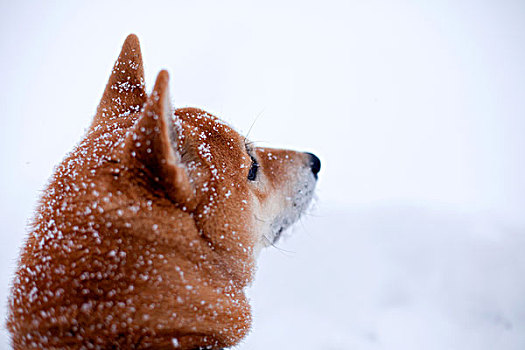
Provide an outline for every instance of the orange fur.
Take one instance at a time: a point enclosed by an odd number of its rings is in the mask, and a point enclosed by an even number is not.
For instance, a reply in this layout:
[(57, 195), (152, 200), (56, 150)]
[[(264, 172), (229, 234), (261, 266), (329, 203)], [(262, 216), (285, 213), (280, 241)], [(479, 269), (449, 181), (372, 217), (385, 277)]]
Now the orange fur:
[[(260, 160), (260, 174), (256, 183), (246, 180), (248, 172), (253, 165), (242, 136), (216, 118), (199, 109), (187, 108), (172, 111), (170, 106), (167, 71), (160, 72), (151, 95), (145, 93), (142, 59), (138, 39), (130, 34), (123, 46), (90, 129), (80, 143), (57, 168), (42, 198), (21, 256), (12, 289), (7, 326), (15, 349), (172, 349), (221, 348), (237, 344), (248, 332), (251, 320), (250, 309), (244, 290), (253, 277), (257, 248), (264, 241), (265, 233), (278, 226), (280, 212), (292, 206), (289, 194), (297, 191), (296, 180), (308, 177), (305, 187), (312, 191), (309, 156), (303, 153), (283, 150), (254, 149), (252, 153)], [(258, 215), (265, 215), (269, 224), (258, 222)]]

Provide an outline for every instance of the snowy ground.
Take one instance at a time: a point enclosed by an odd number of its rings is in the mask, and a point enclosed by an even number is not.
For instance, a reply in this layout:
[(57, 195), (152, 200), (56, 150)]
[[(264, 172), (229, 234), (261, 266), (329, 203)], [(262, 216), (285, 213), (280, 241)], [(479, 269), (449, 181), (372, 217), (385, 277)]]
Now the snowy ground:
[(295, 234), (279, 247), (284, 250), (272, 249), (263, 254), (256, 282), (251, 292), (255, 313), (254, 332), (239, 349), (377, 349), (401, 350), (414, 349), (525, 349), (525, 284), (523, 280), (525, 264), (523, 227), (509, 227), (483, 215), (461, 214), (442, 208), (424, 208), (398, 205), (394, 206), (359, 208), (321, 207), (315, 217), (308, 218), (295, 230)]
[[(473, 349), (525, 349), (525, 196), (525, 45), (525, 6), (522, 0), (457, 0), (433, 1), (389, 0), (308, 2), (303, 0), (253, 2), (243, 1), (126, 1), (126, 6), (112, 1), (73, 2), (55, 1), (0, 2), (0, 77), (0, 220), (0, 315), (4, 316), (9, 282), (33, 207), (53, 168), (80, 138), (91, 120), (124, 38), (131, 33), (138, 34), (142, 47), (148, 92), (160, 68), (170, 70), (173, 106), (199, 106), (221, 117), (245, 134), (256, 121), (249, 135), (253, 141), (317, 153), (323, 163), (319, 181), (318, 208), (298, 224), (289, 239), (262, 253), (256, 280), (249, 292), (254, 306), (254, 329), (239, 350), (277, 349), (366, 350)], [(0, 350), (8, 348), (8, 338), (0, 328)]]

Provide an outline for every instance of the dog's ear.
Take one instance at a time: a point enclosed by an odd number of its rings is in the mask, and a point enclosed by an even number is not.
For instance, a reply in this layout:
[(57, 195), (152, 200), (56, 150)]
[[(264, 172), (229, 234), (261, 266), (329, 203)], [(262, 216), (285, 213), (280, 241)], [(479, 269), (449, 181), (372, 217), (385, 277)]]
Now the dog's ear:
[(137, 168), (141, 170), (141, 174), (147, 177), (153, 186), (158, 187), (174, 201), (188, 208), (193, 208), (194, 192), (193, 187), (189, 179), (186, 167), (182, 164), (180, 155), (176, 148), (179, 141), (179, 134), (173, 123), (169, 92), (169, 73), (163, 70), (159, 73), (152, 93), (145, 105), (142, 113), (133, 128), (128, 132), (124, 147), (124, 151), (131, 163)]
[(92, 129), (98, 126), (118, 125), (120, 127), (127, 127), (131, 126), (138, 113), (147, 99), (147, 95), (145, 91), (144, 74), (142, 58), (139, 42), (136, 35), (130, 34), (126, 39), (121, 50), (121, 52), (115, 64), (99, 105), (95, 116), (91, 126)]

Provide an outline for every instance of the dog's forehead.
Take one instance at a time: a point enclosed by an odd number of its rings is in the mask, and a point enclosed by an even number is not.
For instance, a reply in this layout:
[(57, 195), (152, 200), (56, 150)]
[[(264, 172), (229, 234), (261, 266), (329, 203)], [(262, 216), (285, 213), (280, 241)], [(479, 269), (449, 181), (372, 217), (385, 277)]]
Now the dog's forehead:
[(226, 147), (232, 151), (236, 146), (243, 146), (243, 137), (227, 123), (211, 114), (202, 110), (191, 108), (186, 108), (175, 111), (176, 117), (176, 124), (178, 118), (184, 134), (191, 136), (193, 139), (197, 139), (204, 144), (209, 144), (211, 147), (216, 146)]
[(195, 130), (203, 130), (214, 131), (217, 133), (228, 133), (232, 132), (236, 133), (232, 127), (228, 124), (215, 116), (205, 111), (199, 109), (191, 108), (186, 108), (182, 109), (179, 109), (175, 111), (176, 116), (182, 119), (186, 123), (190, 125)]

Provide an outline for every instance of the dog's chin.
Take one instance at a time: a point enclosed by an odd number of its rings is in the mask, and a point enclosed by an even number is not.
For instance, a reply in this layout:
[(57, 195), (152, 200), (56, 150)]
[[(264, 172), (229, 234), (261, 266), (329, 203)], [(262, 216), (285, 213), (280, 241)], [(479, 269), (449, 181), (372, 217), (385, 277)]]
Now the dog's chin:
[(265, 241), (265, 246), (275, 245), (288, 230), (294, 224), (297, 222), (310, 205), (312, 201), (314, 190), (316, 182), (313, 176), (302, 184), (301, 184), (299, 189), (295, 191), (298, 194), (293, 198), (292, 198), (286, 207), (273, 221), (270, 226), (270, 232), (263, 238)]
[(277, 217), (271, 226), (270, 233), (266, 238), (266, 246), (275, 245), (286, 232), (298, 221), (308, 205), (306, 205), (304, 209), (298, 210), (293, 210), (287, 213), (288, 215)]
[(285, 230), (288, 229), (291, 225), (291, 224), (287, 226), (280, 226), (273, 230), (273, 232), (268, 240), (267, 245), (274, 245), (278, 242), (282, 235)]

